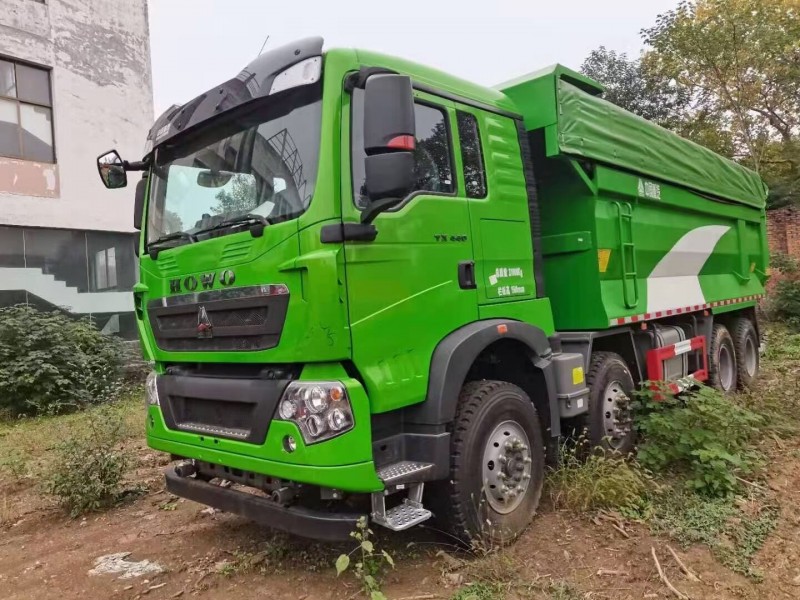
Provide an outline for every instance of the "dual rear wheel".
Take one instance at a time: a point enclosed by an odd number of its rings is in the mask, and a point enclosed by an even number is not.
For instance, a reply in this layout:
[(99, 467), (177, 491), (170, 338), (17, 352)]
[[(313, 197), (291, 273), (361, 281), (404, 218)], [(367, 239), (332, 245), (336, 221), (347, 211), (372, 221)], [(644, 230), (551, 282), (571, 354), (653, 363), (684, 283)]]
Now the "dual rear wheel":
[(746, 318), (738, 318), (731, 322), (731, 329), (720, 323), (714, 325), (709, 345), (709, 384), (716, 388), (724, 393), (728, 393), (737, 389), (745, 389), (750, 386), (757, 375), (760, 366), (759, 361), (758, 338), (755, 328), (751, 320)]

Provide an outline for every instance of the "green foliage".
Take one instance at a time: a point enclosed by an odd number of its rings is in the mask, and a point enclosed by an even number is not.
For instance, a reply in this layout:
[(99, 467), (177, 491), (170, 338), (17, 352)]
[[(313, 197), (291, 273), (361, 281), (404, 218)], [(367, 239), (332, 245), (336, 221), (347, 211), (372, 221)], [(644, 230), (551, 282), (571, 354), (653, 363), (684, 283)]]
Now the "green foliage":
[(451, 600), (495, 600), (499, 597), (497, 586), (483, 582), (474, 582), (460, 589), (451, 596)]
[(580, 512), (605, 508), (637, 510), (641, 507), (647, 493), (647, 479), (636, 463), (608, 454), (592, 453), (585, 460), (576, 454), (575, 449), (564, 447), (561, 452), (561, 465), (548, 476), (548, 489), (554, 507)]
[(58, 312), (42, 312), (27, 306), (20, 305), (0, 309), (0, 411), (15, 416), (26, 414), (56, 414), (115, 398), (122, 390), (122, 354), (119, 340), (102, 334), (88, 320), (74, 321)]
[(758, 171), (779, 193), (770, 202), (778, 203), (797, 198), (800, 162), (797, 150), (797, 138), (800, 125), (800, 97), (797, 93), (797, 82), (800, 78), (800, 22), (796, 0), (682, 0), (676, 8), (658, 16), (655, 25), (641, 32), (649, 48), (644, 59), (654, 72), (688, 90), (692, 98), (692, 111), (712, 115), (724, 130), (730, 133), (734, 142), (734, 156)]
[[(760, 457), (749, 445), (764, 422), (763, 417), (743, 407), (711, 388), (702, 387), (678, 397), (666, 393), (658, 394), (646, 389), (637, 394), (637, 411), (640, 416), (637, 426), (643, 437), (638, 453), (638, 459), (644, 467), (656, 472), (674, 472), (685, 476), (687, 487), (705, 495), (723, 497), (732, 494), (738, 487), (737, 475), (751, 473), (758, 463)], [(656, 395), (664, 397), (657, 401)]]
[(688, 105), (689, 95), (684, 89), (670, 84), (669, 80), (658, 77), (647, 69), (646, 64), (638, 59), (631, 59), (624, 53), (618, 53), (601, 46), (591, 52), (581, 65), (581, 72), (601, 83), (606, 87), (603, 98), (631, 112), (665, 127), (676, 129)]
[(104, 509), (116, 503), (123, 494), (123, 480), (132, 461), (128, 452), (119, 448), (119, 443), (126, 438), (126, 425), (119, 413), (111, 408), (104, 408), (90, 414), (81, 427), (75, 429), (52, 449), (52, 460), (43, 474), (43, 485), (46, 492), (56, 498), (60, 505), (73, 517), (88, 512)]
[(335, 566), (338, 577), (350, 567), (352, 554), (358, 553), (359, 558), (354, 565), (353, 571), (356, 577), (360, 582), (365, 593), (371, 600), (387, 600), (381, 589), (379, 578), (386, 567), (394, 567), (394, 558), (385, 550), (377, 550), (371, 538), (374, 534), (368, 525), (366, 517), (361, 517), (358, 521), (356, 530), (349, 535), (360, 543), (348, 554), (342, 554), (336, 559)]
[(736, 572), (757, 580), (763, 576), (751, 563), (754, 556), (777, 525), (778, 510), (766, 497), (758, 496), (749, 499), (728, 497), (711, 498), (686, 491), (675, 491), (665, 488), (653, 500), (653, 513), (650, 519), (650, 525), (657, 532), (668, 534), (685, 547), (700, 543), (708, 546), (719, 561)]
[(778, 253), (772, 255), (770, 261), (772, 268), (780, 272), (781, 276), (776, 283), (768, 298), (767, 311), (772, 320), (783, 322), (795, 331), (800, 331), (800, 269), (797, 261), (794, 257), (784, 254)]

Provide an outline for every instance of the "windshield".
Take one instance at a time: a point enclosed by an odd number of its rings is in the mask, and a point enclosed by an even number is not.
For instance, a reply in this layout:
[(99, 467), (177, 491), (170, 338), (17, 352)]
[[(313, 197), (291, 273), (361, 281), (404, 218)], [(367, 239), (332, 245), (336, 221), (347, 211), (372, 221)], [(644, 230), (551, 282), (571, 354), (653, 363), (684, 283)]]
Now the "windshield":
[(238, 230), (219, 225), (225, 221), (249, 214), (264, 218), (270, 224), (296, 218), (308, 208), (314, 189), (318, 162), (321, 119), (321, 102), (319, 86), (289, 93), (265, 106), (261, 105), (245, 114), (210, 125), (187, 140), (177, 139), (175, 143), (156, 149), (152, 176), (147, 238), (149, 243), (171, 235), (179, 244), (191, 241), (195, 233), (213, 229), (206, 234), (215, 236)]

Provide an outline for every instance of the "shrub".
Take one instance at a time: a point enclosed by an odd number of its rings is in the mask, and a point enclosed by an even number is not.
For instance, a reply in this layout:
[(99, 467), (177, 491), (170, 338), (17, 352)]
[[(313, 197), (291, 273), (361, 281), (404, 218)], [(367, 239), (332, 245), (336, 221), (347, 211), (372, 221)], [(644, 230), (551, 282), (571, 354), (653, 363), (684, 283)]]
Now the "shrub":
[(687, 487), (708, 496), (728, 496), (738, 488), (737, 475), (752, 472), (758, 463), (759, 455), (750, 448), (750, 443), (764, 422), (763, 417), (737, 404), (712, 388), (701, 387), (696, 390), (677, 397), (665, 393), (662, 400), (656, 401), (654, 392), (645, 389), (637, 394), (637, 411), (640, 415), (637, 427), (644, 438), (638, 452), (638, 459), (643, 466), (653, 471), (670, 471), (685, 474)]
[(770, 294), (767, 305), (768, 314), (772, 319), (784, 322), (796, 330), (800, 330), (800, 267), (795, 259), (787, 255), (777, 254), (771, 257), (772, 267), (781, 274)]
[(114, 398), (121, 390), (122, 358), (119, 340), (102, 334), (87, 320), (75, 321), (58, 312), (42, 312), (27, 306), (19, 305), (0, 309), (0, 411), (15, 416), (25, 414), (55, 414)]
[(75, 429), (52, 450), (52, 460), (43, 473), (43, 483), (45, 491), (56, 498), (61, 506), (67, 510), (72, 517), (109, 507), (119, 500), (123, 493), (123, 479), (131, 463), (129, 453), (117, 447), (126, 436), (126, 424), (118, 411), (105, 407), (88, 415), (81, 427)]

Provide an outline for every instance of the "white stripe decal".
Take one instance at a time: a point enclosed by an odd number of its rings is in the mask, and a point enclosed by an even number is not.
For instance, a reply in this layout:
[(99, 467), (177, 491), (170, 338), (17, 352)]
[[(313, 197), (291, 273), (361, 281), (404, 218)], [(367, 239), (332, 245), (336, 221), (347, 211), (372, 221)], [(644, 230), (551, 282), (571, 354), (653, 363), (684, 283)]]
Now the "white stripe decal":
[(647, 279), (647, 313), (651, 313), (669, 308), (684, 302), (689, 305), (699, 305), (706, 302), (700, 285), (699, 276), (700, 272), (722, 236), (729, 231), (730, 227), (722, 225), (709, 225), (696, 228), (683, 235), (653, 269)]

